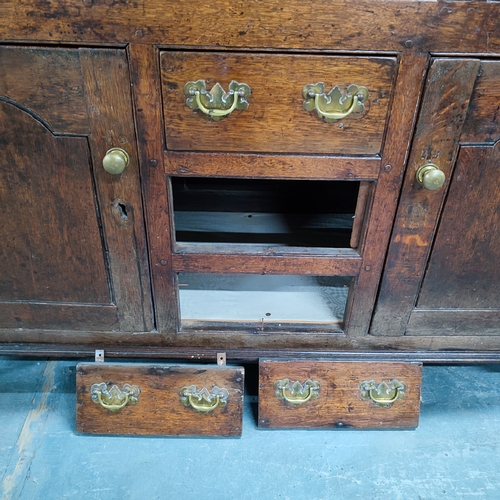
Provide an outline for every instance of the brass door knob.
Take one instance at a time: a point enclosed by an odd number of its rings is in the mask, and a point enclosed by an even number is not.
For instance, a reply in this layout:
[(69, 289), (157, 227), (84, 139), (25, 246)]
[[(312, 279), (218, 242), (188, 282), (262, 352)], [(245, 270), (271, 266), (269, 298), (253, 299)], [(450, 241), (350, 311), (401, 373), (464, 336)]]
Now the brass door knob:
[(107, 172), (113, 175), (117, 175), (121, 174), (130, 163), (130, 159), (128, 153), (124, 150), (120, 148), (112, 148), (107, 151), (105, 156), (102, 161), (103, 167)]
[(427, 163), (419, 168), (416, 174), (416, 178), (419, 184), (426, 189), (431, 191), (436, 190), (440, 188), (444, 185), (446, 178), (444, 172), (440, 170), (438, 166), (432, 163)]

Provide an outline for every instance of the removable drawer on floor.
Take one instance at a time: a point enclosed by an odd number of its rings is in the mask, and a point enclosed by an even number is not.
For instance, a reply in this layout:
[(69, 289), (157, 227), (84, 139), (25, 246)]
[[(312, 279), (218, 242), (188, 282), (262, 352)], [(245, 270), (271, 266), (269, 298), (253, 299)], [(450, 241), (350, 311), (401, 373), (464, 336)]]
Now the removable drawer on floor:
[(418, 427), (422, 363), (382, 362), (340, 362), (299, 360), (301, 361), (267, 360), (260, 362), (259, 375), (259, 426), (273, 428), (412, 428)]
[(161, 55), (161, 73), (167, 150), (338, 154), (347, 155), (374, 155), (380, 153), (391, 97), (396, 59), (391, 57), (360, 57), (309, 55), (190, 52), (164, 51)]
[(242, 418), (244, 371), (242, 367), (224, 367), (200, 365), (194, 366), (142, 364), (122, 364), (95, 363), (77, 365), (77, 430), (84, 433), (98, 434), (131, 435), (212, 436), (241, 436)]

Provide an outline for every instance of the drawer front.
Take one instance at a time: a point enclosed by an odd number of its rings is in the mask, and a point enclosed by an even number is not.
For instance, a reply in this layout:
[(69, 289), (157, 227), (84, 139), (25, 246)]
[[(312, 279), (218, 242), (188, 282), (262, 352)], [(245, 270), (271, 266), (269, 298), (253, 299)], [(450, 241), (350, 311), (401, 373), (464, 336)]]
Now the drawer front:
[(261, 361), (259, 371), (259, 426), (274, 428), (412, 428), (418, 427), (422, 363), (356, 362), (307, 361)]
[[(391, 97), (396, 60), (388, 57), (354, 57), (298, 55), (211, 53), (164, 51), (161, 55), (161, 69), (164, 119), (166, 130), (167, 150), (199, 151), (349, 154), (373, 155), (380, 152)], [(353, 97), (346, 97), (348, 87)], [(214, 115), (228, 113), (223, 116)]]
[(191, 366), (142, 365), (134, 364), (95, 364), (78, 364), (77, 369), (77, 430), (84, 433), (97, 434), (132, 435), (211, 436), (241, 436), (244, 371), (241, 367)]

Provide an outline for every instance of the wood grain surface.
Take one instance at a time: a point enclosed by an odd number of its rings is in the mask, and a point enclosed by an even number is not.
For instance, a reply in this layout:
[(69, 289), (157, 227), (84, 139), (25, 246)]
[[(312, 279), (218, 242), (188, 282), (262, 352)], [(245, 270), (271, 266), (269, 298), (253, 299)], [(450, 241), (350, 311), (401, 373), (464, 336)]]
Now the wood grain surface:
[(316, 256), (308, 255), (289, 255), (279, 250), (278, 253), (256, 254), (245, 252), (229, 254), (213, 252), (205, 254), (187, 253), (173, 255), (173, 269), (176, 271), (262, 274), (298, 274), (355, 276), (359, 270), (362, 260), (355, 251), (347, 255), (334, 255), (328, 256), (320, 255)]
[(2, 148), (0, 175), (0, 198), (3, 213), (0, 224), (0, 232), (3, 242), (0, 248), (1, 262), (0, 296), (2, 300), (73, 302), (100, 304), (111, 304), (111, 299), (94, 197), (87, 141), (83, 138), (66, 138), (56, 137), (41, 123), (26, 112), (14, 105), (0, 101), (0, 133)]
[(500, 222), (498, 210), (492, 209), (490, 201), (500, 199), (499, 177), (497, 171), (500, 147), (493, 146), (462, 147), (453, 175), (446, 203), (444, 207), (423, 281), (420, 290), (416, 307), (411, 314), (406, 335), (500, 335), (500, 278), (498, 269)]
[(500, 261), (500, 211), (494, 201), (500, 200), (500, 177), (498, 173), (498, 167), (500, 160), (500, 145), (493, 147), (473, 147), (461, 149), (443, 210), (417, 303), (417, 308), (490, 309), (500, 309), (500, 269), (498, 265)]
[[(91, 434), (134, 435), (207, 436), (240, 436), (242, 431), (244, 369), (237, 367), (223, 367), (202, 365), (194, 366), (126, 364), (82, 364), (77, 365), (77, 431)], [(91, 385), (105, 382), (109, 388), (115, 384), (120, 390), (125, 383), (139, 387), (140, 391), (137, 404), (127, 406), (116, 412), (112, 412), (93, 402), (90, 391)], [(215, 386), (226, 389), (229, 393), (226, 406), (217, 406), (212, 412), (201, 413), (183, 404), (179, 393), (183, 387), (195, 385), (198, 390), (206, 388), (210, 393)]]
[[(225, 352), (233, 360), (255, 361), (261, 357), (331, 357), (345, 352), (356, 353), (356, 357), (367, 353), (375, 359), (380, 352), (392, 353), (394, 359), (411, 360), (414, 353), (418, 360), (448, 362), (464, 359), (463, 355), (454, 358), (454, 353), (467, 353), (466, 362), (479, 362), (500, 361), (500, 335), (480, 335), (481, 327), (480, 323), (476, 335), (436, 334), (423, 336), (411, 335), (395, 338), (378, 336), (350, 337), (338, 331), (326, 336), (323, 332), (305, 330), (273, 332), (272, 336), (252, 328), (235, 329), (229, 332), (223, 328), (210, 330), (198, 329), (177, 334), (167, 333), (160, 335), (156, 332), (143, 332), (138, 343), (138, 333), (120, 333), (118, 343), (116, 333), (96, 328), (80, 330), (69, 328), (62, 330), (52, 330), (36, 328), (19, 330), (12, 328), (3, 330), (0, 352), (13, 353), (23, 353), (27, 356), (44, 356), (86, 358), (94, 357), (96, 349), (104, 348), (111, 358), (130, 358), (215, 360), (217, 352)], [(490, 327), (499, 320), (492, 318)]]
[(355, 249), (360, 246), (362, 239), (366, 232), (365, 220), (367, 216), (368, 208), (373, 189), (372, 183), (364, 181), (360, 183), (355, 213), (350, 242), (350, 246)]
[(165, 155), (165, 172), (170, 175), (185, 177), (189, 176), (224, 177), (228, 178), (236, 177), (280, 179), (344, 179), (349, 180), (374, 179), (378, 177), (380, 166), (380, 158), (376, 157), (371, 158), (339, 157), (313, 155), (309, 156), (303, 155), (240, 154), (234, 153), (200, 153), (188, 152), (184, 153), (167, 151)]
[(500, 138), (500, 118), (499, 114), (498, 101), (500, 93), (500, 64), (496, 61), (482, 60), (479, 73), (476, 81), (474, 91), (472, 95), (466, 119), (463, 126), (460, 138), (460, 143), (487, 143), (491, 144), (497, 142)]
[[(62, 303), (25, 301), (0, 301), (0, 322), (1, 328), (12, 330), (14, 342), (21, 340), (23, 333), (42, 328), (52, 332), (48, 336), (54, 335), (51, 341), (55, 342), (67, 340), (71, 342), (71, 337), (62, 332), (71, 330), (78, 336), (83, 333), (84, 337), (89, 337), (89, 331), (117, 331), (119, 327), (116, 305), (102, 305), (75, 303)], [(2, 330), (2, 340), (8, 342), (7, 330)], [(49, 338), (42, 334), (45, 340), (50, 342)]]
[[(372, 155), (380, 152), (392, 90), (395, 62), (395, 58), (379, 58), (287, 55), (184, 52), (166, 51), (161, 54), (163, 103), (167, 150), (298, 153), (335, 154), (359, 154)], [(368, 88), (369, 94), (364, 110), (360, 115), (352, 114), (337, 123), (326, 123), (313, 112), (304, 111), (302, 91), (305, 85), (324, 82), (327, 93), (337, 84), (344, 93), (348, 85), (354, 84)], [(217, 122), (211, 121), (200, 111), (193, 112), (186, 104), (185, 83), (205, 79), (209, 91), (217, 82), (227, 91), (232, 80), (249, 85), (252, 90), (247, 110), (237, 111)]]
[[(104, 233), (109, 257), (109, 266), (113, 287), (113, 293), (118, 309), (120, 328), (124, 331), (150, 331), (153, 327), (151, 296), (149, 282), (149, 270), (146, 246), (146, 236), (142, 206), (140, 181), (132, 103), (130, 94), (129, 69), (125, 52), (112, 49), (80, 49), (80, 58), (84, 77), (88, 111), (92, 133), (89, 140), (91, 155), (95, 166), (94, 171), (97, 195), (101, 209)], [(102, 160), (108, 150), (113, 147), (119, 147), (127, 151), (131, 162), (122, 174), (114, 176), (102, 169)]]
[[(153, 324), (146, 245), (127, 62), (124, 50), (106, 49), (35, 49), (23, 47), (2, 48), (3, 60), (11, 63), (9, 75), (0, 77), (2, 141), (4, 148), (0, 187), (4, 214), (1, 224), (1, 236), (9, 244), (2, 246), (1, 317), (5, 328), (32, 328), (90, 330), (151, 331)], [(132, 162), (122, 175), (113, 177), (102, 169), (102, 159), (112, 145), (128, 150)], [(46, 127), (47, 123), (67, 135), (56, 135)]]
[(378, 0), (375, 5), (373, 0), (318, 0), (312, 9), (310, 3), (294, 0), (284, 3), (279, 0), (238, 0), (196, 4), (169, 0), (128, 1), (112, 2), (105, 0), (42, 2), (35, 0), (3, 0), (0, 7), (0, 38), (11, 41), (42, 40), (53, 42), (106, 43), (124, 44), (134, 42), (143, 44), (188, 45), (200, 47), (223, 47), (328, 50), (400, 51), (409, 48), (421, 52), (476, 52), (491, 53), (500, 50), (500, 35), (497, 3), (484, 1), (432, 2)]
[[(486, 345), (496, 345), (495, 337), (500, 339), (500, 312), (499, 308), (489, 309), (456, 309), (452, 308), (446, 309), (431, 309), (423, 308), (413, 310), (409, 320), (406, 332), (406, 337), (417, 336), (424, 336), (438, 340), (442, 338), (446, 344), (446, 339), (453, 337), (454, 341), (448, 340), (449, 347), (467, 343), (474, 349), (479, 349)], [(496, 349), (500, 349), (499, 342)], [(457, 336), (463, 336), (462, 340)]]
[[(74, 353), (104, 345), (128, 356), (142, 352), (166, 358), (169, 352), (195, 357), (199, 349), (230, 350), (246, 359), (255, 359), (259, 352), (309, 353), (336, 350), (450, 350), (442, 356), (453, 360), (452, 349), (498, 351), (497, 214), (493, 204), (499, 195), (494, 166), (499, 160), (494, 144), (500, 139), (498, 114), (500, 27), (497, 1), (420, 2), (411, 0), (320, 0), (313, 5), (299, 1), (255, 0), (193, 5), (190, 1), (3, 0), (0, 13), (0, 108), (13, 110), (2, 117), (9, 157), (0, 172), (0, 202), (8, 220), (0, 220), (0, 294), (0, 321), (2, 344), (33, 343), (33, 350), (74, 348)], [(356, 209), (365, 216), (352, 235), (356, 251), (347, 249), (276, 247), (174, 242), (172, 178), (205, 177), (258, 179), (370, 181)], [(342, 332), (291, 328), (267, 334), (243, 325), (230, 331), (225, 325), (181, 331), (176, 272), (190, 272), (353, 276)], [(183, 83), (200, 78), (227, 86), (232, 79), (251, 84), (250, 107), (215, 123), (186, 107)], [(330, 125), (302, 109), (302, 87), (323, 80), (328, 88), (355, 83), (369, 87), (370, 96), (364, 113)], [(425, 192), (414, 183), (415, 172), (423, 160), (435, 159), (450, 180), (459, 144), (464, 145), (452, 182), (436, 193)], [(114, 145), (125, 148), (132, 162), (122, 176), (112, 177), (101, 169), (102, 156)], [(12, 155), (15, 139), (23, 146)], [(27, 169), (37, 163), (37, 173)]]
[(78, 49), (48, 47), (0, 46), (0, 96), (16, 102), (33, 112), (49, 126), (52, 132), (61, 133), (86, 135), (90, 134), (90, 125), (87, 111), (83, 77), (79, 57)]
[(383, 267), (386, 252), (397, 208), (403, 175), (407, 165), (408, 153), (411, 142), (422, 92), (423, 82), (428, 67), (428, 55), (404, 51), (399, 61), (398, 73), (385, 144), (381, 162), (380, 174), (372, 194), (372, 203), (368, 206), (365, 221), (366, 232), (359, 250), (363, 257), (363, 264), (354, 285), (354, 290), (350, 297), (346, 317), (346, 333), (352, 337), (363, 337), (368, 333)]
[[(370, 333), (377, 335), (403, 335), (410, 315), (416, 301), (420, 284), (432, 243), (433, 235), (453, 170), (459, 147), (459, 138), (479, 67), (479, 61), (463, 59), (434, 59), (427, 80), (427, 84), (404, 183), (399, 208), (397, 213), (380, 291)], [(429, 191), (419, 185), (415, 177), (418, 168), (429, 161), (435, 162), (446, 175), (447, 181), (444, 187), (436, 191)]]
[[(418, 426), (420, 402), (421, 374), (422, 365), (418, 363), (337, 362), (313, 360), (262, 360), (259, 364), (259, 410), (258, 423), (260, 427), (281, 428), (413, 428)], [(405, 398), (396, 400), (390, 407), (378, 407), (370, 400), (362, 400), (359, 385), (363, 381), (374, 380), (377, 385), (383, 381), (388, 383), (392, 378), (407, 383)], [(292, 382), (298, 381), (302, 384), (309, 379), (320, 383), (319, 398), (310, 400), (299, 406), (293, 405), (275, 396), (274, 382), (288, 378)]]
[(154, 46), (131, 44), (129, 48), (129, 58), (133, 97), (136, 114), (137, 139), (140, 162), (142, 186), (146, 220), (152, 293), (154, 298), (155, 327), (160, 332), (176, 332), (179, 327), (179, 312), (175, 276), (172, 272), (172, 259), (170, 258), (173, 244), (173, 208), (171, 191), (166, 180), (163, 163), (165, 150), (162, 118), (158, 51)]

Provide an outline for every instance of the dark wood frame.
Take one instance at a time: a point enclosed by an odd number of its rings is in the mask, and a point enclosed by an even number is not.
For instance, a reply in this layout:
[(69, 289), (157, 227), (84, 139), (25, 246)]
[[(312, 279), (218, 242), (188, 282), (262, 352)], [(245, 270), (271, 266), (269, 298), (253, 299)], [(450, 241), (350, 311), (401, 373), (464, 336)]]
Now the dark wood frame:
[[(476, 336), (393, 337), (384, 328), (391, 316), (373, 328), (382, 335), (368, 335), (394, 219), (431, 56), (460, 57), (464, 54), (489, 58), (500, 56), (500, 20), (498, 3), (481, 1), (438, 2), (350, 0), (320, 0), (312, 10), (307, 3), (293, 0), (284, 4), (275, 0), (237, 4), (222, 3), (215, 23), (204, 22), (213, 13), (203, 4), (197, 6), (197, 15), (193, 16), (191, 4), (175, 2), (175, 7), (156, 0), (141, 4), (130, 2), (109, 4), (103, 0), (67, 1), (63, 7), (47, 1), (42, 8), (34, 1), (5, 0), (0, 8), (0, 38), (5, 44), (48, 46), (55, 44), (82, 47), (82, 54), (90, 61), (92, 51), (109, 47), (126, 48), (132, 85), (131, 93), (135, 111), (135, 130), (141, 177), (155, 323), (145, 326), (140, 336), (130, 333), (114, 334), (100, 331), (10, 330), (2, 332), (0, 354), (89, 355), (95, 347), (105, 347), (110, 356), (185, 357), (211, 357), (219, 350), (226, 350), (232, 359), (255, 359), (261, 356), (279, 356), (297, 352), (306, 357), (323, 355), (333, 358), (355, 352), (368, 357), (400, 356), (414, 360), (463, 361), (499, 360), (500, 336), (481, 336), (481, 351), (467, 353), (478, 349)], [(207, 154), (201, 167), (195, 161), (197, 153), (166, 153), (161, 110), (159, 52), (164, 48), (211, 50), (271, 51), (292, 53), (375, 54), (398, 56), (399, 65), (382, 157), (336, 159), (334, 173), (337, 179), (353, 179), (352, 165), (363, 163), (362, 179), (377, 183), (367, 210), (368, 226), (361, 239), (360, 257), (342, 257), (335, 261), (342, 273), (357, 273), (349, 299), (345, 335), (278, 335), (273, 338), (228, 333), (178, 334), (179, 329), (175, 271), (201, 268), (199, 256), (174, 248), (169, 214), (173, 212), (165, 186), (165, 174), (178, 175), (186, 164), (192, 166), (183, 175), (211, 174), (220, 154)], [(326, 172), (330, 158), (300, 156), (293, 160), (289, 178), (300, 178), (303, 165), (315, 161), (321, 178)], [(297, 267), (321, 274), (332, 262), (301, 255), (287, 258)], [(276, 273), (286, 262), (279, 257), (254, 255), (249, 261), (250, 272), (257, 272), (267, 265)], [(214, 256), (212, 267), (220, 272), (222, 264), (241, 265), (241, 257)], [(273, 161), (279, 168), (280, 155), (272, 156), (265, 161)], [(226, 155), (224, 161), (238, 161), (237, 155)], [(257, 156), (252, 160), (257, 170), (261, 161)], [(95, 121), (94, 127), (105, 127), (104, 122)], [(135, 196), (134, 203), (141, 207), (141, 201)]]

